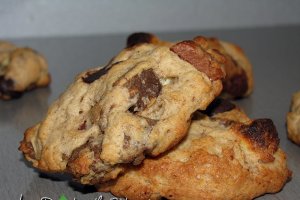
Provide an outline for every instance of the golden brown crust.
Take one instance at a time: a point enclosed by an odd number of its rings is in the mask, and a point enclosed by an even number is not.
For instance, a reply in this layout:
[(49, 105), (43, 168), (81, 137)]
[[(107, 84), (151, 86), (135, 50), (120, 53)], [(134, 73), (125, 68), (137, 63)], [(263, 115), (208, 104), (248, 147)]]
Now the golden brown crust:
[[(28, 158), (29, 159), (36, 159), (35, 157), (35, 153), (31, 142), (27, 141), (26, 140), (25, 138), (20, 144), (19, 150), (21, 150)], [(31, 128), (27, 130), (26, 133), (28, 134)], [(26, 139), (26, 136), (25, 137)]]
[(246, 124), (238, 125), (237, 130), (248, 142), (248, 144), (252, 147), (254, 151), (260, 154), (261, 161), (266, 162), (271, 162), (275, 159), (272, 155), (277, 151), (279, 143), (279, 140), (277, 131), (271, 119), (257, 119), (248, 124)]
[(0, 42), (0, 98), (7, 100), (20, 97), (24, 92), (31, 90), (38, 87), (43, 87), (48, 86), (51, 80), (47, 67), (48, 68), (45, 58), (38, 53), (34, 50), (29, 48), (20, 48), (13, 45), (7, 42)]
[(287, 128), (288, 138), (295, 143), (299, 145), (300, 145), (300, 90), (293, 95), (290, 108), (290, 112), (288, 112), (287, 117)]
[[(105, 183), (98, 186), (99, 191), (112, 192), (115, 196), (126, 197), (130, 200), (157, 199), (163, 198), (172, 199), (235, 199), (239, 200), (252, 199), (265, 193), (271, 193), (279, 191), (290, 177), (292, 173), (287, 169), (285, 153), (279, 148), (272, 152), (273, 159), (267, 162), (261, 162), (261, 152), (251, 146), (255, 146), (257, 142), (254, 135), (258, 136), (258, 140), (260, 145), (269, 143), (269, 137), (260, 137), (257, 132), (262, 132), (263, 136), (269, 134), (279, 139), (268, 121), (262, 120), (256, 120), (252, 121), (244, 114), (236, 108), (229, 111), (217, 113), (210, 118), (200, 115), (198, 119), (192, 122), (187, 138), (172, 150), (157, 158), (146, 158), (141, 166), (128, 168), (125, 173), (116, 180)], [(253, 137), (248, 134), (254, 126), (255, 128)], [(241, 113), (238, 119), (230, 115), (235, 115), (239, 112)], [(230, 123), (226, 123), (226, 115), (228, 119)]]
[(36, 125), (36, 126), (31, 127), (26, 130), (24, 134), (24, 138), (20, 143), (20, 145), (18, 149), (23, 152), (23, 153), (28, 161), (33, 161), (37, 159), (38, 155), (36, 155), (31, 141), (31, 138), (35, 136), (36, 131), (39, 126), (40, 125)]
[(248, 199), (252, 199), (265, 193), (272, 193), (277, 192), (282, 188), (290, 174), (285, 165), (285, 156), (282, 150), (278, 151), (277, 156), (280, 161), (273, 164), (281, 167), (276, 171), (271, 168), (262, 166), (257, 170), (258, 175), (256, 176), (234, 159), (234, 151), (229, 148), (223, 150), (223, 156), (221, 157), (210, 154), (203, 150), (199, 150), (191, 155), (190, 160), (184, 163), (174, 161), (170, 159), (161, 160), (157, 162), (145, 160), (146, 167), (139, 168), (137, 171), (132, 170), (116, 181), (99, 186), (99, 191), (110, 192), (117, 196), (126, 197), (130, 200), (159, 199), (163, 197), (167, 199), (209, 199), (213, 200), (232, 199), (243, 200)]

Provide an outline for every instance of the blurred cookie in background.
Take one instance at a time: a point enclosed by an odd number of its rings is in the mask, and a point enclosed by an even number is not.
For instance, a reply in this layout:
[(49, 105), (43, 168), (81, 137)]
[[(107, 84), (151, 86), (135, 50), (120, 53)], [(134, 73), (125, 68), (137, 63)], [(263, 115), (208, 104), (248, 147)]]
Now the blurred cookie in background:
[(287, 115), (287, 124), (288, 138), (295, 143), (299, 145), (300, 145), (300, 90), (293, 95), (291, 104), (290, 111)]
[(48, 71), (48, 65), (44, 57), (40, 54), (34, 50), (28, 47), (18, 47), (11, 43), (6, 41), (0, 41), (0, 99), (8, 100), (21, 97), (24, 92), (29, 91), (35, 88), (48, 86), (51, 81), (50, 73), (49, 75)]

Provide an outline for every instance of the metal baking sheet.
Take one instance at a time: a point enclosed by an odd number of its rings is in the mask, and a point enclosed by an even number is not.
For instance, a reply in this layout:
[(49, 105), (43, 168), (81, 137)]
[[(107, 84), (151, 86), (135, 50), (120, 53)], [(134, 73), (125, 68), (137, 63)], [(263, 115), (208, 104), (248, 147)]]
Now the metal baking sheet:
[[(26, 162), (17, 148), (25, 130), (41, 120), (46, 113), (48, 107), (66, 88), (78, 73), (89, 68), (107, 63), (109, 59), (124, 47), (127, 34), (121, 35), (112, 35), (69, 37), (35, 38), (14, 39), (12, 41), (20, 45), (32, 47), (45, 55), (49, 63), (49, 68), (52, 75), (52, 83), (49, 88), (39, 89), (26, 94), (21, 99), (10, 101), (0, 101), (0, 199), (19, 200), (21, 196), (25, 200), (37, 200), (47, 197), (54, 200), (63, 194), (69, 199), (85, 200), (104, 199), (114, 198), (111, 194), (97, 193), (93, 187), (83, 186), (73, 182), (69, 176), (60, 174), (43, 174), (34, 169)], [(277, 127), (280, 139), (280, 144), (287, 154), (289, 168), (293, 171), (293, 179), (286, 184), (282, 191), (276, 194), (268, 194), (258, 198), (259, 200), (300, 199), (300, 148), (288, 140), (286, 134), (285, 118), (289, 108), (292, 93), (300, 89), (300, 25), (283, 27), (205, 31), (193, 31), (182, 33), (157, 33), (160, 38), (167, 40), (180, 40), (192, 38), (197, 35), (214, 36), (240, 45), (245, 51), (253, 65), (254, 69), (255, 86), (254, 93), (248, 98), (236, 102), (253, 118), (271, 118)]]

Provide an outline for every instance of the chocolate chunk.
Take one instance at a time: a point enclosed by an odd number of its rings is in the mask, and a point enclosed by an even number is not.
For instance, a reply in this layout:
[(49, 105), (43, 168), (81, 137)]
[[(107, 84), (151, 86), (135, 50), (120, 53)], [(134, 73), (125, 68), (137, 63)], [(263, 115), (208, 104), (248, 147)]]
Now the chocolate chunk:
[(160, 200), (167, 200), (169, 199), (165, 197), (161, 197)]
[(81, 151), (88, 147), (88, 142), (83, 145), (79, 147), (74, 150), (73, 151), (70, 157), (69, 158), (68, 162), (70, 162), (67, 164), (71, 163), (77, 159), (78, 159)]
[(30, 91), (36, 88), (36, 86), (37, 88), (36, 83), (31, 83), (26, 89), (26, 91)]
[(82, 79), (84, 82), (89, 84), (100, 78), (101, 76), (107, 72), (107, 68), (105, 67), (102, 68), (96, 71), (92, 72), (87, 72), (84, 78), (83, 76)]
[(86, 121), (87, 123), (86, 119), (78, 128), (78, 130), (85, 130), (86, 128)]
[(149, 126), (154, 126), (158, 121), (158, 120), (147, 118), (145, 118)]
[(124, 149), (128, 149), (130, 147), (130, 143), (131, 137), (125, 134), (124, 135), (124, 140), (123, 147)]
[(278, 134), (275, 126), (272, 121), (273, 120), (267, 119), (256, 119), (258, 120), (254, 120), (251, 124), (247, 125), (242, 125), (240, 128), (241, 133), (249, 140), (251, 141), (251, 144), (253, 144), (254, 148), (262, 150), (265, 153), (267, 153), (271, 155), (278, 149), (279, 141)]
[(102, 151), (102, 145), (100, 144), (96, 144), (98, 145), (90, 145), (91, 152), (92, 150), (94, 152), (94, 156), (95, 158), (100, 157), (100, 155)]
[(11, 98), (20, 98), (22, 96), (23, 92), (18, 91), (14, 91), (14, 81), (10, 79), (5, 79), (4, 76), (0, 76), (0, 96), (3, 96), (10, 99)]
[(204, 73), (212, 80), (216, 80), (221, 79), (225, 77), (225, 74), (222, 69), (221, 66), (216, 65), (216, 61), (213, 65), (213, 57), (202, 49), (200, 45), (197, 45), (197, 43), (193, 41), (184, 41), (173, 45), (170, 49), (170, 50), (177, 54), (181, 59), (189, 63), (195, 67), (198, 70)]
[(138, 44), (147, 43), (151, 43), (153, 39), (154, 37), (155, 39), (155, 36), (149, 33), (140, 32), (138, 33), (134, 33), (130, 35), (127, 39), (127, 45), (126, 47), (128, 48)]
[(142, 153), (136, 157), (132, 163), (132, 164), (136, 166), (136, 165), (140, 165), (145, 158), (145, 157), (144, 153)]
[(240, 73), (236, 74), (235, 74), (231, 77), (226, 78), (223, 82), (224, 89), (223, 90), (231, 95), (236, 98), (240, 98), (244, 95), (245, 95), (248, 89), (248, 85), (247, 76), (244, 70), (243, 69)]
[(129, 112), (134, 114), (137, 113), (136, 106), (137, 105), (135, 105), (131, 106), (128, 110)]
[(63, 161), (68, 161), (69, 160), (69, 156), (67, 154), (63, 153), (62, 156)]
[(138, 101), (137, 99), (136, 105), (130, 108), (132, 112), (136, 112), (144, 109), (146, 106), (150, 101), (152, 99), (158, 96), (159, 95), (162, 88), (161, 84), (158, 77), (156, 75), (153, 70), (154, 69), (148, 69), (143, 71), (138, 75), (136, 75), (127, 82), (125, 86), (129, 89), (130, 94), (131, 98), (137, 95)]
[[(102, 146), (99, 144), (94, 144), (94, 138), (92, 137), (90, 137), (88, 141), (84, 144), (80, 146), (74, 150), (73, 151), (71, 155), (68, 159), (68, 164), (67, 162), (66, 170), (74, 175), (75, 179), (79, 179), (84, 175), (81, 170), (80, 167), (77, 166), (76, 160), (80, 158), (84, 152), (89, 151), (93, 151), (94, 153), (94, 158), (96, 159), (100, 157), (100, 154), (102, 150)], [(88, 167), (90, 168), (93, 166), (91, 165)]]
[[(193, 39), (198, 44), (203, 48), (206, 49), (210, 49), (216, 52), (216, 51), (223, 56), (219, 57), (217, 52), (217, 54), (211, 54), (214, 58), (223, 64), (226, 73), (226, 77), (223, 81), (224, 91), (231, 95), (232, 97), (237, 98), (243, 97), (247, 92), (248, 88), (247, 76), (242, 66), (240, 66), (240, 63), (235, 60), (232, 55), (227, 52), (221, 44), (219, 40), (215, 38), (205, 38), (201, 36), (199, 36)], [(221, 60), (224, 59), (223, 61)]]
[(226, 112), (231, 110), (235, 108), (236, 106), (229, 101), (221, 98), (217, 98), (207, 107), (208, 108), (204, 111), (201, 112), (209, 116), (217, 115), (215, 114)]

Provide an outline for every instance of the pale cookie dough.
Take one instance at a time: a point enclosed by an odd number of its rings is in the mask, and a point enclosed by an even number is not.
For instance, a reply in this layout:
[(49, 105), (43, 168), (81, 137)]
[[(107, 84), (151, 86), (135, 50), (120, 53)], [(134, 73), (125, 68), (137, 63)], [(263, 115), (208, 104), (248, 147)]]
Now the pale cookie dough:
[(33, 166), (44, 171), (57, 172), (69, 172), (83, 184), (93, 184), (106, 181), (115, 178), (128, 165), (137, 165), (141, 163), (145, 155), (156, 156), (173, 147), (185, 136), (190, 125), (191, 117), (196, 110), (204, 110), (220, 93), (222, 89), (222, 79), (225, 75), (223, 71), (223, 60), (221, 54), (204, 50), (202, 46), (192, 41), (185, 41), (169, 46), (165, 45), (145, 44), (138, 45), (125, 49), (118, 55), (104, 68), (97, 68), (86, 71), (77, 76), (74, 82), (49, 109), (46, 118), (40, 123), (28, 129), (19, 149), (24, 153), (26, 159), (33, 163)]

